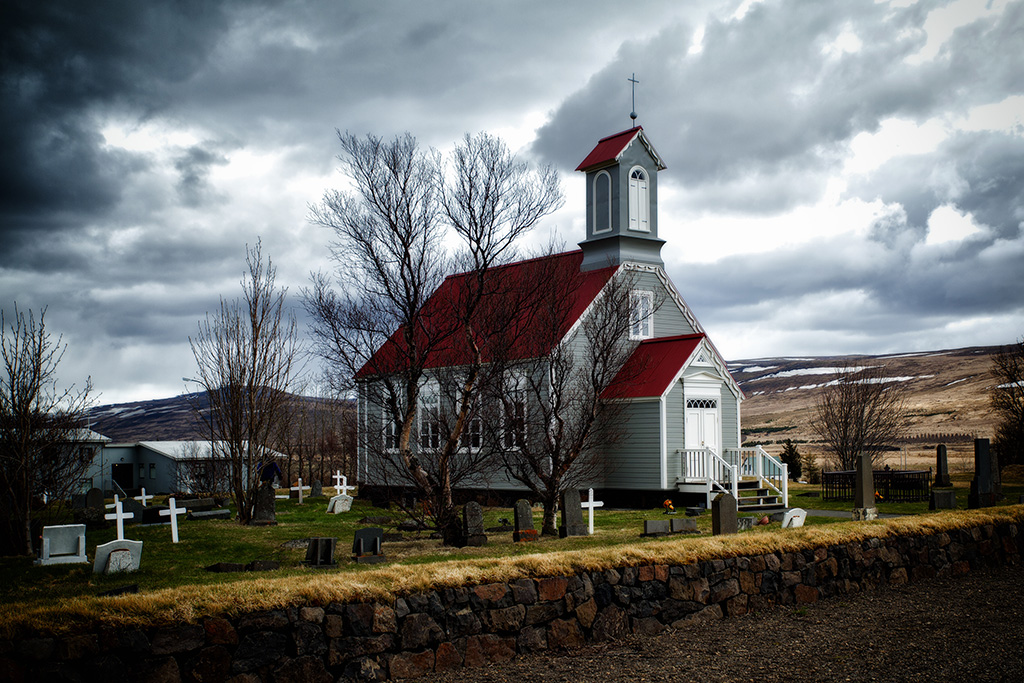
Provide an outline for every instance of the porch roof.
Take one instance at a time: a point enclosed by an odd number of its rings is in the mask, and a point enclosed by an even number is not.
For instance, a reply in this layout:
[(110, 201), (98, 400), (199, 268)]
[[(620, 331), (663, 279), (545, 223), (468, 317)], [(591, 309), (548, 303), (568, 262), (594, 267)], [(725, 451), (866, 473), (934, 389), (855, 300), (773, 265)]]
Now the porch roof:
[(602, 396), (608, 399), (655, 397), (661, 396), (687, 363), (706, 336), (702, 333), (651, 339), (640, 343)]

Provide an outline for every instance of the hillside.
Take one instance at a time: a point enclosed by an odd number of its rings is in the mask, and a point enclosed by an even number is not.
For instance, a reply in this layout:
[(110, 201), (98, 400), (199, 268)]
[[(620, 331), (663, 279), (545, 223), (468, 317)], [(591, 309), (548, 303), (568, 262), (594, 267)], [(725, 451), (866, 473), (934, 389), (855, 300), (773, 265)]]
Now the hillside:
[(788, 438), (798, 443), (812, 442), (800, 450), (817, 451), (813, 443), (817, 438), (810, 426), (815, 413), (815, 403), (824, 385), (833, 380), (836, 369), (845, 365), (883, 367), (887, 376), (907, 389), (911, 423), (905, 446), (910, 459), (925, 467), (932, 461), (936, 443), (946, 443), (958, 457), (968, 457), (974, 437), (992, 437), (995, 422), (989, 406), (989, 392), (996, 384), (990, 372), (992, 355), (1000, 351), (1002, 347), (972, 347), (959, 349), (877, 356), (859, 355), (805, 358), (764, 358), (729, 362), (730, 370), (747, 396), (742, 407), (743, 436), (745, 441), (767, 444), (770, 452), (779, 452), (778, 444)]

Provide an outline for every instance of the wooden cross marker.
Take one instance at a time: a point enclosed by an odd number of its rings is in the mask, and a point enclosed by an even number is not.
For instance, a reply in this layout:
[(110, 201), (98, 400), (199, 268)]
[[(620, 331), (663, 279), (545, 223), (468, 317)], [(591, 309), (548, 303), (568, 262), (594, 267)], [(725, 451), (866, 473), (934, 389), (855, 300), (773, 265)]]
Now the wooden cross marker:
[(179, 542), (177, 515), (184, 514), (187, 512), (187, 508), (180, 508), (176, 506), (175, 498), (172, 497), (168, 499), (169, 509), (159, 511), (159, 516), (169, 516), (172, 534), (172, 542), (176, 544)]
[(589, 534), (593, 536), (594, 530), (594, 509), (598, 507), (603, 507), (604, 503), (603, 502), (594, 500), (594, 490), (590, 487), (588, 495), (588, 501), (581, 503), (581, 508), (588, 509), (589, 521)]
[(111, 514), (105, 514), (105, 519), (110, 520), (116, 520), (117, 540), (124, 540), (124, 520), (134, 518), (134, 513), (125, 513), (123, 510), (122, 503), (115, 498), (115, 512)]
[(337, 470), (333, 478), (335, 482), (335, 486), (336, 494), (341, 495), (348, 495), (348, 491), (357, 487), (347, 485), (347, 476), (341, 474), (340, 470)]
[(146, 507), (148, 500), (154, 497), (152, 494), (147, 496), (145, 488), (141, 488), (141, 495), (134, 497), (134, 499), (141, 501), (142, 506)]
[(297, 479), (297, 486), (291, 487), (290, 490), (298, 490), (298, 504), (303, 504), (303, 488), (308, 489), (311, 487), (303, 487), (301, 477)]
[(111, 504), (107, 504), (104, 506), (108, 509), (116, 509), (117, 506), (119, 502), (119, 498), (118, 494), (115, 493), (113, 497), (114, 502)]

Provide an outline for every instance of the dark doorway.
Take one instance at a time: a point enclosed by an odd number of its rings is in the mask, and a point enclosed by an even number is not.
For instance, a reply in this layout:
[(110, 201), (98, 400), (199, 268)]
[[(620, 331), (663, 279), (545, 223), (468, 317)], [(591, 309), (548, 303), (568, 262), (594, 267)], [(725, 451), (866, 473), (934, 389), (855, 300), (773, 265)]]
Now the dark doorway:
[(111, 474), (113, 481), (125, 491), (134, 488), (133, 468), (131, 464), (111, 464)]

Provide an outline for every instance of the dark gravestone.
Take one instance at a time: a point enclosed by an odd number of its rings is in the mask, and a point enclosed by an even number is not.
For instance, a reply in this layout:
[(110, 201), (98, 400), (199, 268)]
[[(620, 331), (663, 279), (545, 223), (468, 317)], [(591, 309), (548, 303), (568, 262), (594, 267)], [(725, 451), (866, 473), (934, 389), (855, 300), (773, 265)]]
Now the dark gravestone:
[(861, 453), (858, 457), (856, 465), (853, 519), (862, 521), (877, 519), (877, 509), (875, 505), (875, 493), (873, 477), (873, 468), (870, 453)]
[(947, 447), (943, 444), (936, 446), (936, 478), (933, 485), (936, 487), (947, 487), (951, 486), (951, 481), (949, 473), (948, 464)]
[[(226, 509), (213, 510), (189, 511), (186, 515), (186, 519), (192, 521), (231, 520), (233, 516), (230, 509)], [(253, 524), (257, 523), (254, 519)]]
[(176, 501), (177, 505), (191, 511), (200, 511), (211, 510), (216, 507), (216, 501), (212, 498), (197, 498), (180, 501)]
[(134, 516), (126, 520), (126, 524), (138, 524), (143, 522), (143, 518), (146, 508), (138, 501), (131, 498), (121, 499), (122, 508), (125, 514), (131, 513)]
[(516, 501), (514, 509), (514, 521), (515, 529), (513, 533), (513, 538), (514, 542), (527, 542), (536, 541), (538, 537), (538, 533), (533, 524), (533, 518), (532, 507), (530, 501), (525, 499), (520, 499)]
[(170, 509), (166, 506), (160, 505), (150, 505), (145, 507), (142, 512), (141, 523), (146, 525), (151, 524), (169, 524), (167, 516), (161, 516), (160, 511)]
[(955, 509), (957, 504), (955, 490), (951, 489), (933, 489), (930, 493), (929, 506), (929, 510), (946, 509)]
[(671, 520), (670, 519), (672, 533), (697, 533), (697, 529), (696, 520), (688, 518), (676, 518)]
[(334, 553), (335, 555), (336, 538), (328, 537), (315, 537), (309, 539), (305, 561), (308, 566), (320, 568), (335, 566)]
[(385, 557), (382, 551), (383, 530), (378, 527), (373, 527), (356, 530), (353, 543), (353, 559), (358, 563), (379, 563), (385, 561)]
[(250, 523), (254, 525), (263, 526), (276, 525), (276, 511), (275, 490), (272, 482), (266, 481), (261, 483), (257, 491), (252, 518)]
[(484, 533), (482, 509), (479, 503), (472, 501), (463, 506), (463, 537), (465, 545), (477, 547), (487, 545), (487, 535)]
[(670, 532), (670, 520), (661, 519), (663, 520), (644, 520), (644, 531), (643, 536), (647, 537), (668, 535)]
[(975, 474), (970, 486), (970, 492), (968, 498), (968, 509), (976, 509), (994, 505), (995, 499), (992, 476), (992, 462), (988, 439), (975, 439)]
[(322, 482), (318, 479), (314, 479), (311, 484), (310, 497), (319, 497), (323, 495), (323, 487)]
[(736, 498), (728, 493), (721, 493), (712, 502), (712, 535), (734, 534), (738, 532), (738, 524), (737, 520), (738, 506)]
[(559, 529), (559, 536), (563, 538), (570, 536), (589, 536), (588, 526), (583, 522), (582, 515), (581, 499), (578, 491), (574, 489), (562, 491), (560, 500), (561, 504), (562, 525)]
[(104, 498), (103, 493), (99, 488), (93, 487), (85, 494), (85, 507), (88, 509), (104, 509)]
[(706, 509), (702, 507), (693, 506), (685, 508), (685, 513), (688, 517), (692, 517), (699, 516), (703, 514)]

